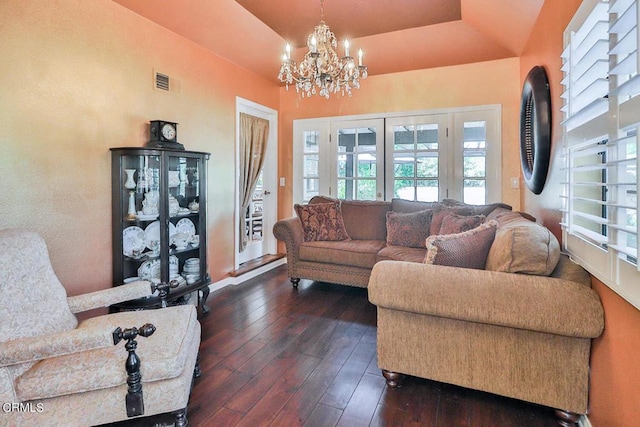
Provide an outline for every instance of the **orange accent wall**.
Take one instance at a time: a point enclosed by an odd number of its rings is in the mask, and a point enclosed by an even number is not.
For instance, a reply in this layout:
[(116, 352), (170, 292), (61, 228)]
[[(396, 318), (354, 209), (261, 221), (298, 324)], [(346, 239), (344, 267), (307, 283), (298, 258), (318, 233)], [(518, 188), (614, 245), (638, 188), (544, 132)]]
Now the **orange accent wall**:
[[(112, 287), (110, 146), (144, 146), (148, 138), (148, 121), (158, 119), (178, 122), (178, 140), (189, 149), (211, 152), (209, 167), (209, 271), (214, 281), (222, 278), (233, 269), (234, 239), (233, 220), (234, 212), (235, 102), (238, 95), (277, 110), (280, 95), (278, 86), (227, 61), (109, 0), (66, 0), (61, 2), (1, 1), (0, 6), (0, 35), (3, 59), (0, 63), (0, 174), (4, 188), (0, 193), (0, 228), (25, 228), (39, 232), (47, 242), (54, 268), (70, 295)], [(180, 92), (173, 95), (153, 90), (154, 68), (180, 81)]]
[[(354, 91), (352, 97), (339, 97), (328, 100), (317, 96), (303, 99), (293, 88), (281, 90), (279, 136), (279, 175), (287, 178), (286, 182), (292, 183), (293, 163), (292, 154), (293, 120), (307, 118), (438, 109), (477, 105), (502, 104), (502, 199), (517, 210), (521, 207), (519, 190), (510, 188), (509, 177), (519, 177), (519, 147), (517, 143), (519, 104), (519, 59), (506, 59), (479, 63), (372, 76), (361, 82), (361, 88)], [(292, 187), (289, 185), (279, 191), (279, 218), (292, 216)]]
[[(592, 286), (599, 294), (605, 310), (605, 330), (602, 336), (593, 342), (591, 361), (590, 400), (589, 420), (594, 427), (623, 427), (635, 425), (640, 421), (640, 370), (638, 366), (640, 359), (640, 311), (628, 303), (594, 277)], [(560, 69), (564, 30), (582, 1), (578, 0), (546, 0), (531, 37), (521, 58), (520, 82), (523, 82), (529, 70), (536, 65), (543, 65), (548, 73), (551, 87), (553, 118), (552, 162), (544, 191), (539, 195), (535, 195), (526, 189), (522, 188), (522, 205), (524, 210), (536, 216), (560, 238), (561, 234), (559, 223), (561, 218), (559, 193), (561, 178), (558, 170), (562, 163), (557, 146), (561, 144), (562, 130), (560, 126), (561, 114), (560, 83), (562, 76)], [(579, 310), (579, 307), (566, 307), (570, 310)]]

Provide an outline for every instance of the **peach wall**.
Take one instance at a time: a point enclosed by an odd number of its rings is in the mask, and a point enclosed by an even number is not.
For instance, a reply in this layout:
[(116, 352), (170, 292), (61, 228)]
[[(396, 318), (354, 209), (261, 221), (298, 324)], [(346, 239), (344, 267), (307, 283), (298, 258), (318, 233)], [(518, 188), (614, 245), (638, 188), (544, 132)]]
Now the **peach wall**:
[[(637, 425), (640, 421), (640, 394), (638, 387), (640, 383), (640, 370), (638, 366), (640, 343), (640, 312), (595, 278), (592, 286), (599, 294), (605, 310), (605, 330), (602, 336), (593, 342), (591, 363), (590, 400), (589, 420), (593, 426), (622, 427)], [(562, 131), (559, 123), (561, 119), (561, 87), (560, 56), (563, 44), (562, 33), (580, 4), (580, 0), (547, 0), (521, 59), (520, 81), (524, 81), (525, 76), (534, 65), (543, 65), (546, 69), (550, 79), (553, 113), (553, 145), (551, 168), (544, 191), (538, 196), (527, 190), (522, 190), (523, 209), (539, 217), (560, 239), (561, 233), (559, 223), (561, 218), (559, 192), (562, 179), (558, 170), (562, 163), (557, 146), (561, 143)]]
[[(178, 139), (189, 149), (212, 152), (209, 167), (209, 271), (214, 281), (220, 279), (233, 269), (234, 231), (228, 224), (233, 223), (234, 207), (235, 97), (240, 96), (273, 108), (278, 108), (279, 87), (158, 26), (109, 0), (67, 0), (50, 2), (28, 1), (0, 1), (0, 77), (0, 141), (2, 148), (0, 163), (3, 190), (0, 194), (0, 228), (27, 228), (41, 233), (47, 241), (55, 270), (70, 295), (111, 287), (111, 209), (110, 146), (144, 146), (148, 138), (148, 120), (161, 119), (179, 122)], [(181, 93), (174, 95), (153, 91), (152, 77), (155, 68), (181, 81)]]
[[(519, 99), (519, 59), (506, 59), (472, 64), (372, 76), (361, 82), (361, 89), (353, 91), (353, 97), (339, 97), (328, 100), (318, 97), (302, 99), (294, 90), (281, 89), (280, 115), (279, 176), (284, 176), (291, 184), (293, 168), (292, 153), (292, 123), (294, 119), (437, 109), (479, 105), (502, 104), (502, 173), (503, 179), (502, 200), (520, 209), (520, 191), (510, 188), (508, 177), (519, 177), (518, 125)], [(292, 186), (279, 189), (279, 218), (291, 216), (292, 208)]]

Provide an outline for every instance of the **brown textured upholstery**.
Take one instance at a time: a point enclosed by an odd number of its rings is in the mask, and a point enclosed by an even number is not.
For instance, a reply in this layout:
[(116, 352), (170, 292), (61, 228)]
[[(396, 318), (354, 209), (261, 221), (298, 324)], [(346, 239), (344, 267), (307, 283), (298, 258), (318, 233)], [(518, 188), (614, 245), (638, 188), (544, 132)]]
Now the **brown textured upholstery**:
[(366, 268), (372, 268), (376, 261), (376, 256), (379, 250), (385, 246), (385, 242), (378, 240), (347, 240), (349, 241), (333, 242), (318, 241), (316, 242), (305, 242), (300, 245), (300, 259), (307, 261), (344, 265), (349, 265)]
[(424, 248), (415, 248), (400, 246), (386, 246), (377, 253), (377, 261), (387, 260), (404, 261), (419, 263), (424, 262), (427, 250)]
[(357, 240), (386, 240), (386, 213), (390, 211), (391, 207), (389, 202), (371, 201), (359, 201), (357, 202), (344, 200), (341, 204), (342, 213), (345, 227), (351, 238)]
[(604, 327), (603, 310), (596, 292), (591, 289), (588, 274), (563, 256), (552, 277), (547, 277), (478, 270), (466, 270), (461, 275), (460, 268), (401, 262), (379, 262), (374, 266), (368, 288), (370, 301), (378, 307), (378, 364), (383, 369), (464, 386), (578, 413), (585, 413), (587, 409), (589, 358), (591, 339), (600, 335)]

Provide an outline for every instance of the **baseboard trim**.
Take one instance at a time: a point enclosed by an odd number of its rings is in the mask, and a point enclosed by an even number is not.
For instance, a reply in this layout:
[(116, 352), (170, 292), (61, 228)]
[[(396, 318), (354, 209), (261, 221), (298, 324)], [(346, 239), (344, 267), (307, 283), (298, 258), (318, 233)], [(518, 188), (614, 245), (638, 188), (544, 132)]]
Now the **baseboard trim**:
[(261, 267), (257, 268), (239, 276), (233, 277), (227, 277), (219, 281), (213, 283), (209, 285), (209, 289), (211, 293), (212, 293), (230, 285), (238, 285), (259, 275), (267, 272), (281, 265), (286, 264), (286, 258), (281, 258), (281, 259), (268, 263)]

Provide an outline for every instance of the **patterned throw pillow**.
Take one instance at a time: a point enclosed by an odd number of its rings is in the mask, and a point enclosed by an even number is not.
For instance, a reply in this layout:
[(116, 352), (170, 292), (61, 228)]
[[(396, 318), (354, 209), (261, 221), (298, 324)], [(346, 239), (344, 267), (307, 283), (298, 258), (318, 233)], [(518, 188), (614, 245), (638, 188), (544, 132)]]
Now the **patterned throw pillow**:
[(462, 215), (460, 216), (474, 215), (473, 207), (467, 206), (459, 206), (457, 207), (443, 207), (434, 209), (434, 211), (431, 222), (430, 231), (430, 235), (436, 235), (440, 234), (440, 228), (441, 228), (443, 219), (447, 216), (453, 214)]
[(351, 240), (345, 228), (339, 202), (331, 202), (329, 203), (317, 203), (305, 205), (296, 204), (294, 207), (299, 218), (302, 224), (305, 242), (314, 241), (334, 241)]
[(429, 235), (432, 210), (424, 210), (412, 213), (387, 212), (386, 217), (387, 240), (386, 238), (387, 245), (420, 248), (425, 248), (425, 243), (426, 239)]
[(486, 217), (483, 215), (476, 215), (464, 216), (451, 213), (443, 218), (441, 227), (438, 234), (442, 235), (449, 234), (454, 234), (464, 232), (475, 228), (484, 222)]
[(490, 220), (471, 230), (456, 234), (429, 236), (426, 241), (427, 253), (425, 260), (425, 264), (433, 264), (457, 267), (479, 269), (485, 269), (488, 254), (495, 237), (497, 222), (494, 220)]

